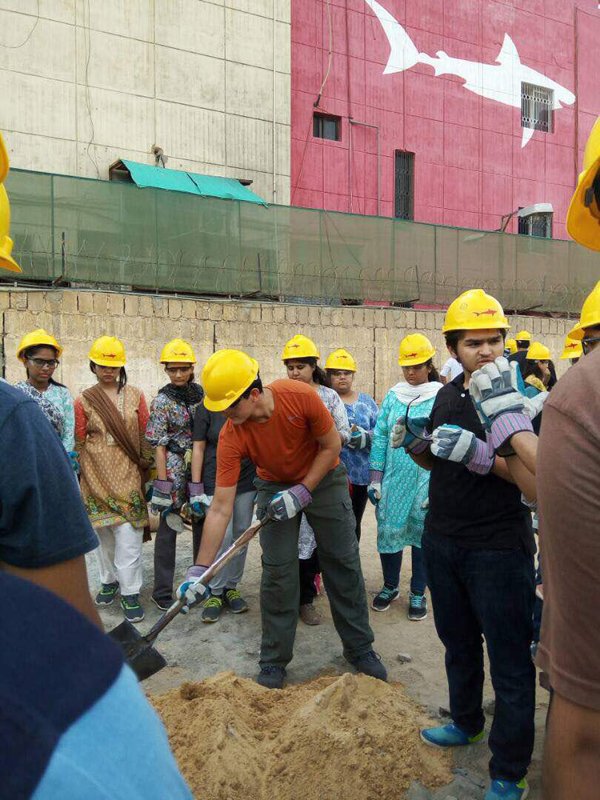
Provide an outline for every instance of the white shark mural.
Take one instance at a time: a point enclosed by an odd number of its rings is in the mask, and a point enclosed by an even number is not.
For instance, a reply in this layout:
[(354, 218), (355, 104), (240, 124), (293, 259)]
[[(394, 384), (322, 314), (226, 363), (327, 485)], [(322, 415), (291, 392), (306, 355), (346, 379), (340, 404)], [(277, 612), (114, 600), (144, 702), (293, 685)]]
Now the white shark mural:
[[(436, 76), (445, 75), (454, 75), (464, 79), (464, 88), (482, 97), (517, 108), (521, 109), (521, 82), (527, 82), (553, 91), (553, 109), (559, 109), (564, 105), (572, 105), (576, 99), (573, 93), (545, 75), (523, 64), (520, 59), (516, 46), (509, 35), (505, 34), (503, 43), (495, 64), (488, 64), (451, 57), (443, 51), (438, 51), (435, 57), (419, 52), (407, 32), (393, 16), (375, 0), (364, 0), (379, 20), (390, 44), (390, 54), (383, 74), (388, 74), (405, 71), (420, 63), (433, 67)], [(521, 147), (526, 146), (534, 132), (534, 128), (523, 128)]]

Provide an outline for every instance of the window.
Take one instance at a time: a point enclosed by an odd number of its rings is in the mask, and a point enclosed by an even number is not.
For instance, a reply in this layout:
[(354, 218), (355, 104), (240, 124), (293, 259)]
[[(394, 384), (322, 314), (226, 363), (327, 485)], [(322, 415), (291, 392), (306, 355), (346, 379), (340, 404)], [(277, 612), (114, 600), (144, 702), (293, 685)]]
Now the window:
[(525, 128), (532, 128), (536, 130), (551, 133), (553, 132), (553, 91), (536, 85), (522, 82), (521, 87), (521, 126)]
[(341, 118), (339, 117), (315, 113), (313, 119), (313, 137), (337, 141), (341, 140)]
[(552, 213), (534, 213), (526, 216), (518, 217), (518, 233), (529, 236), (545, 238), (552, 238)]
[(414, 203), (414, 154), (402, 151), (395, 151), (395, 217), (401, 219), (412, 220), (414, 213), (413, 209)]

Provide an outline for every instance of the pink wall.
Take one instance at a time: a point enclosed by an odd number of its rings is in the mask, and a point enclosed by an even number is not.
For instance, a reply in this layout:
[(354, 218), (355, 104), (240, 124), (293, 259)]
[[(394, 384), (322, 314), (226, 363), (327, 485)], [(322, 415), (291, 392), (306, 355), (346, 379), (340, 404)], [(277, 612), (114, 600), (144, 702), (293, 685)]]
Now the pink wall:
[[(587, 135), (600, 109), (600, 12), (594, 0), (380, 0), (380, 5), (399, 22), (418, 52), (434, 60), (439, 50), (454, 58), (494, 66), (506, 33), (512, 38), (522, 63), (576, 94), (576, 102), (554, 111), (554, 134), (536, 132), (523, 148), (519, 109), (481, 96), (464, 88), (464, 79), (454, 74), (435, 76), (432, 65), (420, 62), (403, 71), (383, 75), (391, 47), (378, 17), (365, 0), (293, 0), (292, 11), (292, 205), (367, 214), (377, 214), (377, 151), (375, 130), (352, 126), (352, 150), (349, 118), (379, 127), (380, 143), (380, 215), (394, 215), (394, 150), (415, 152), (415, 187), (414, 218), (419, 221), (497, 230), (503, 215), (518, 207), (540, 202), (553, 203), (555, 238), (566, 238), (565, 217)], [(330, 71), (318, 109), (342, 117), (342, 139), (338, 142), (312, 138), (313, 105), (327, 69), (330, 9), (333, 46)], [(514, 218), (507, 230), (516, 230)]]

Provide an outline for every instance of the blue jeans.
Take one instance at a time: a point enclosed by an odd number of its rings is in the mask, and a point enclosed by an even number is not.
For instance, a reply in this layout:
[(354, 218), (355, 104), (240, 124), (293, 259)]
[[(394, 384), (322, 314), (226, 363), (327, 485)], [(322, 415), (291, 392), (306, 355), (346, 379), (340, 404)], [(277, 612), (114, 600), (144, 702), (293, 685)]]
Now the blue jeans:
[[(395, 553), (380, 553), (384, 583), (389, 588), (397, 588), (399, 585), (403, 554), (402, 550)], [(424, 594), (427, 584), (424, 561), (421, 548), (412, 546), (412, 574), (411, 578), (410, 589), (413, 594)]]
[(467, 549), (457, 544), (449, 537), (430, 535), (425, 532), (422, 544), (437, 633), (445, 647), (445, 660), (449, 689), (450, 709), (453, 721), (470, 736), (483, 730), (485, 720), (482, 708), (484, 673), (482, 637), (486, 640), (492, 682), (496, 696), (495, 713), (489, 736), (489, 745), (492, 755), (489, 765), (491, 778), (518, 781), (526, 774), (530, 762), (534, 740), (535, 671), (530, 654), (534, 597), (534, 558), (523, 549), (505, 550)]

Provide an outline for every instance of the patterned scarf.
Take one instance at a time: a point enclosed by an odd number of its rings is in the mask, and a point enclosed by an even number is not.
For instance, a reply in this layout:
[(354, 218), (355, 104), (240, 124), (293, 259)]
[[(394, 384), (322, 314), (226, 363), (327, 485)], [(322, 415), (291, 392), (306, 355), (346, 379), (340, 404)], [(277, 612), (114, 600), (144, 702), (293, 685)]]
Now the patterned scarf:
[(178, 403), (184, 405), (190, 409), (190, 407), (201, 402), (204, 394), (200, 385), (194, 382), (188, 382), (185, 386), (179, 387), (169, 383), (163, 387), (158, 391)]

